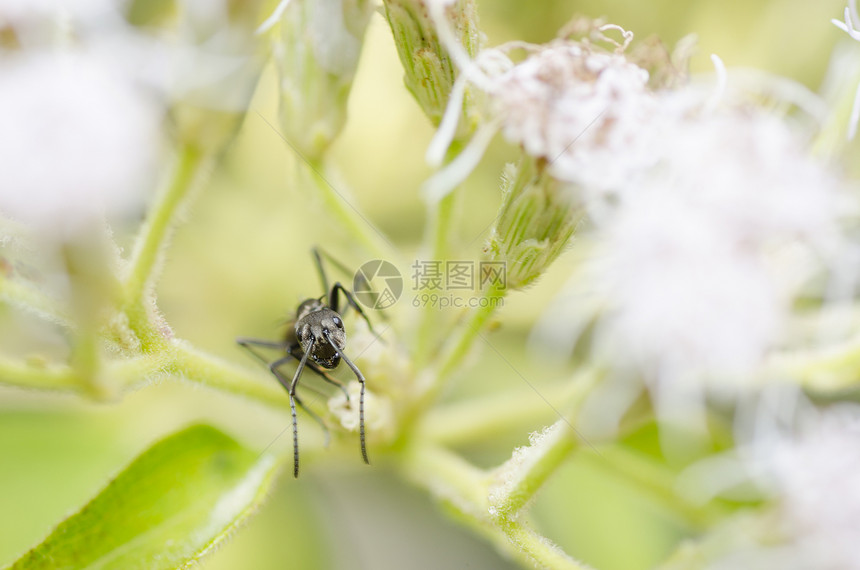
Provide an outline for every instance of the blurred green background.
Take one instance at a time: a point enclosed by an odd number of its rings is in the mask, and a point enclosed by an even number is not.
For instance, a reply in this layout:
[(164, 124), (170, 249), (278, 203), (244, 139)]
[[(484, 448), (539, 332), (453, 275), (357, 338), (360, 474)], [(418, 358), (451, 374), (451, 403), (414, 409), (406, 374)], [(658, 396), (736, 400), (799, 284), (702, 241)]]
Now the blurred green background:
[[(267, 69), (241, 132), (177, 233), (159, 288), (159, 304), (177, 335), (206, 350), (249, 367), (255, 364), (233, 344), (236, 335), (274, 337), (299, 300), (319, 293), (308, 251), (316, 243), (354, 267), (368, 258), (325, 213), (304, 166), (261, 116), (276, 124), (276, 79)], [(204, 419), (260, 450), (289, 426), (289, 415), (171, 380), (133, 393), (115, 404), (91, 404), (75, 399), (0, 389), (0, 565), (8, 562), (41, 539), (63, 517), (80, 507), (116, 472), (153, 441), (179, 427)], [(357, 453), (347, 462), (322, 455), (305, 465), (299, 481), (285, 473), (260, 513), (232, 541), (204, 563), (206, 568), (503, 568), (513, 566), (484, 543), (450, 521), (425, 495), (401, 482), (383, 466), (363, 467)], [(691, 32), (699, 36), (693, 71), (711, 72), (710, 53), (717, 53), (728, 67), (754, 67), (785, 76), (817, 91), (824, 79), (833, 48), (847, 37), (829, 21), (842, 15), (844, 0), (558, 1), (486, 0), (479, 2), (480, 22), (491, 46), (511, 39), (545, 42), (573, 15), (601, 16), (634, 32), (639, 40), (655, 33), (669, 45)], [(383, 18), (373, 17), (350, 103), (350, 123), (332, 150), (333, 184), (396, 244), (404, 259), (414, 259), (423, 234), (424, 206), (417, 190), (430, 172), (422, 158), (433, 131), (402, 85), (400, 64)], [(646, 497), (602, 472), (594, 463), (574, 459), (553, 478), (532, 509), (533, 525), (575, 556), (601, 569), (647, 569), (662, 559), (688, 530)], [(518, 371), (537, 387), (571, 374), (569, 364), (543, 362), (525, 352), (525, 340), (536, 316), (543, 312), (566, 277), (564, 257), (533, 289), (511, 295), (497, 318), (503, 324), (491, 338), (516, 371), (491, 351), (483, 351), (447, 396), (451, 399), (522, 386)], [(457, 244), (464, 259), (476, 258), (499, 204), (498, 181), (502, 165), (516, 153), (498, 140), (467, 183)], [(52, 332), (26, 316), (0, 306), (5, 351), (40, 353)], [(540, 425), (519, 426), (479, 449), (460, 450), (482, 467), (500, 463)], [(314, 422), (300, 418), (303, 439), (320, 438)], [(274, 447), (289, 453), (289, 436), (276, 440)], [(118, 232), (127, 250), (132, 229)], [(546, 424), (555, 418), (548, 409)]]

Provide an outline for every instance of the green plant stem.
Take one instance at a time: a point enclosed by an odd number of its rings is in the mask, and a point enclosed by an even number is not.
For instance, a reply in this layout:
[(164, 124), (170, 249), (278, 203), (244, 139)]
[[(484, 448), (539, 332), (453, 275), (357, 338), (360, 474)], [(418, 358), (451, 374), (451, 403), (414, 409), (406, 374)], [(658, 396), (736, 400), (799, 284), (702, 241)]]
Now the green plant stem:
[(600, 447), (600, 455), (584, 454), (578, 457), (578, 461), (586, 463), (601, 471), (608, 471), (630, 483), (632, 487), (645, 491), (648, 497), (661, 503), (696, 530), (706, 530), (729, 515), (729, 510), (715, 503), (696, 505), (684, 500), (677, 492), (675, 474), (666, 468), (634, 452), (619, 445)]
[(521, 426), (532, 429), (536, 425), (545, 425), (557, 419), (557, 411), (546, 402), (558, 403), (565, 410), (578, 404), (593, 386), (599, 375), (595, 370), (586, 369), (571, 377), (541, 386), (539, 395), (532, 389), (518, 389), (435, 407), (429, 410), (420, 421), (418, 428), (419, 436), (439, 444), (458, 445), (483, 441), (507, 430), (514, 430)]
[(122, 284), (125, 309), (131, 327), (140, 338), (144, 350), (151, 350), (153, 343), (157, 344), (159, 335), (150, 321), (150, 315), (147, 304), (152, 294), (150, 290), (161, 267), (172, 228), (186, 198), (205, 170), (210, 160), (191, 144), (180, 148), (171, 180), (160, 194), (138, 236), (129, 264), (126, 276)]
[[(420, 421), (419, 428), (420, 436), (436, 443), (447, 445), (460, 445), (484, 441), (501, 433), (551, 423), (556, 417), (554, 410), (531, 390), (516, 389), (499, 394), (495, 394), (431, 408)], [(579, 388), (575, 382), (564, 381), (541, 387), (541, 396), (551, 402), (568, 402)]]
[(374, 226), (359, 212), (353, 204), (347, 201), (346, 197), (339, 193), (321, 173), (325, 171), (325, 163), (321, 160), (313, 160), (308, 162), (310, 174), (318, 189), (319, 193), (326, 208), (335, 218), (338, 226), (346, 231), (352, 236), (373, 255), (380, 259), (385, 259), (391, 255), (391, 246), (379, 230)]
[(178, 344), (174, 349), (171, 360), (165, 371), (178, 376), (185, 380), (196, 383), (225, 392), (237, 394), (270, 405), (278, 407), (289, 407), (289, 402), (281, 386), (270, 378), (262, 379), (258, 381), (251, 381), (247, 371), (201, 351), (192, 348), (183, 344)]
[(443, 352), (440, 363), (436, 368), (436, 380), (437, 385), (447, 379), (460, 365), (477, 337), (495, 311), (498, 299), (504, 297), (506, 290), (498, 285), (493, 284), (485, 290), (482, 298), (485, 302), (479, 303), (479, 307), (473, 310), (466, 320), (453, 335)]
[(487, 496), (487, 474), (471, 464), (458, 455), (440, 446), (422, 443), (408, 448), (404, 454), (404, 464), (407, 473), (438, 497), (459, 503), (464, 507), (469, 506), (474, 516), (487, 516), (489, 507)]
[[(167, 348), (136, 357), (104, 363), (103, 376), (121, 391), (132, 389), (164, 376), (173, 376), (220, 391), (239, 395), (278, 408), (288, 407), (289, 403), (282, 388), (266, 376), (248, 371), (176, 341)], [(23, 363), (0, 357), (0, 384), (31, 389), (89, 393), (76, 370), (69, 366), (40, 365)]]
[(506, 549), (511, 550), (515, 549), (515, 553), (522, 564), (541, 568), (552, 569), (586, 570), (590, 567), (572, 558), (545, 537), (535, 532), (520, 522), (511, 521), (501, 527), (504, 537)]
[(467, 320), (454, 331), (445, 351), (438, 360), (438, 364), (427, 371), (429, 380), (423, 388), (423, 392), (419, 394), (402, 416), (407, 419), (401, 426), (401, 439), (408, 439), (413, 430), (417, 425), (417, 419), (422, 417), (444, 388), (445, 382), (461, 363), (476, 338), (492, 314), (495, 308), (495, 300), (504, 296), (504, 290), (494, 285), (485, 290), (483, 297), (487, 302), (479, 304), (479, 308), (473, 310)]
[(786, 377), (794, 378), (807, 388), (819, 391), (839, 390), (860, 385), (860, 336), (839, 346), (829, 347), (823, 349), (774, 355), (765, 366), (764, 377)]
[(69, 317), (57, 306), (55, 302), (31, 286), (16, 279), (11, 279), (0, 275), (0, 299), (8, 303), (49, 322), (65, 327), (71, 327)]
[(566, 419), (557, 422), (542, 435), (540, 440), (533, 445), (516, 451), (513, 458), (494, 471), (494, 489), (490, 489), (494, 515), (498, 520), (515, 519), (543, 485), (556, 470), (569, 456), (578, 443), (577, 435), (568, 424)]
[[(449, 259), (451, 254), (451, 247), (456, 219), (456, 213), (461, 193), (455, 188), (439, 200), (428, 212), (428, 230), (424, 240), (428, 247), (429, 261), (438, 261), (443, 262)], [(420, 314), (417, 329), (413, 359), (417, 369), (424, 368), (433, 357), (440, 337), (439, 330), (439, 311), (429, 304), (424, 306)], [(465, 145), (461, 139), (455, 139), (450, 145), (446, 154), (445, 165), (447, 165), (459, 155)]]
[[(450, 257), (450, 242), (455, 208), (456, 190), (444, 196), (431, 211), (430, 232), (428, 239), (430, 245), (429, 260), (443, 262)], [(413, 356), (416, 368), (423, 368), (432, 357), (438, 337), (439, 312), (437, 308), (427, 303), (420, 313)]]
[(457, 520), (485, 537), (501, 551), (508, 553), (525, 566), (552, 569), (582, 570), (588, 567), (571, 558), (545, 538), (525, 526), (521, 521), (505, 517), (492, 517), (489, 510), (488, 493), (490, 480), (486, 473), (476, 468), (455, 454), (441, 447), (430, 445), (420, 445), (407, 450), (404, 456), (403, 468), (408, 477), (430, 492), (443, 503)]
[(135, 358), (117, 362), (111, 368), (109, 372), (112, 378), (128, 389), (161, 376), (172, 376), (219, 391), (235, 394), (278, 408), (288, 407), (289, 403), (282, 388), (268, 376), (251, 372), (194, 348), (181, 341), (174, 341), (164, 349)]
[(454, 190), (443, 197), (436, 206), (434, 214), (434, 221), (432, 225), (432, 232), (429, 237), (431, 246), (431, 259), (436, 260), (445, 260), (450, 258), (451, 252), (451, 243), (454, 224), (454, 215), (456, 208), (456, 201), (459, 193)]
[(87, 326), (81, 327), (74, 338), (70, 361), (80, 382), (93, 398), (99, 400), (110, 398), (110, 387), (105, 384), (100, 374), (102, 365), (101, 358), (99, 352), (98, 337), (95, 331), (88, 322)]
[(72, 368), (68, 366), (53, 366), (23, 363), (0, 357), (0, 382), (4, 385), (30, 389), (81, 392), (85, 389), (79, 378)]

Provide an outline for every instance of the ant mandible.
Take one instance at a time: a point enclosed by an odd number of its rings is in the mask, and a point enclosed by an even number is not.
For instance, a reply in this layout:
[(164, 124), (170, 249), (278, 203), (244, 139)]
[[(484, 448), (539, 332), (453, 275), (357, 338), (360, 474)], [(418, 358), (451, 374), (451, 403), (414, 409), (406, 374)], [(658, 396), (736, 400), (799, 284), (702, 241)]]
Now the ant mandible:
[[(318, 248), (313, 248), (312, 253), (325, 293), (320, 297), (307, 299), (300, 303), (296, 311), (295, 319), (289, 322), (283, 341), (269, 341), (260, 339), (240, 337), (236, 342), (268, 367), (271, 372), (287, 391), (290, 399), (294, 453), (294, 478), (299, 476), (299, 458), (296, 403), (323, 427), (328, 443), (329, 433), (324, 421), (304, 404), (296, 392), (299, 380), (306, 366), (327, 382), (338, 387), (349, 402), (349, 395), (343, 384), (326, 372), (337, 367), (342, 360), (352, 370), (360, 384), (359, 419), (359, 428), (361, 452), (364, 462), (369, 464), (365, 441), (364, 407), (365, 379), (360, 371), (344, 352), (346, 344), (346, 334), (340, 312), (340, 294), (346, 299), (348, 306), (355, 309), (373, 331), (370, 321), (353, 296), (340, 282), (335, 282), (330, 289)], [(273, 349), (285, 352), (284, 356), (270, 362), (256, 351), (254, 347)], [(291, 382), (284, 376), (280, 368), (294, 359), (299, 362)]]

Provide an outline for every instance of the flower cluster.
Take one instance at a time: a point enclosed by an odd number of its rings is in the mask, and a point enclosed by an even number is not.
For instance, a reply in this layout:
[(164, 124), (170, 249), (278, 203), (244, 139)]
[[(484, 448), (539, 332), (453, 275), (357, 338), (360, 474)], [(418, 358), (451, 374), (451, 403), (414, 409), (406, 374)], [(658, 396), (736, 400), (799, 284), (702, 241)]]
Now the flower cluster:
[[(560, 39), (543, 46), (518, 43), (482, 51), (464, 67), (458, 82), (474, 84), (486, 93), (490, 118), (461, 156), (429, 183), (430, 194), (438, 197), (459, 182), (470, 169), (496, 129), (539, 163), (554, 180), (566, 183), (589, 211), (597, 248), (586, 279), (577, 279), (600, 292), (599, 348), (613, 360), (631, 362), (663, 377), (705, 372), (734, 373), (751, 370), (778, 340), (786, 314), (804, 281), (817, 268), (813, 260), (829, 260), (839, 247), (840, 188), (824, 168), (809, 157), (801, 137), (784, 119), (748, 105), (720, 102), (727, 81), (718, 60), (721, 84), (711, 93), (688, 86), (664, 92), (648, 88), (649, 73), (624, 56), (622, 44), (614, 52), (600, 49), (590, 42)], [(438, 162), (451, 138), (460, 103), (456, 86), (449, 109), (427, 154)], [(581, 328), (591, 316), (582, 314), (566, 323), (554, 318), (551, 336), (571, 338), (557, 327)], [(528, 56), (517, 64), (507, 54), (516, 49), (525, 50)], [(513, 243), (495, 249), (514, 250)]]
[[(145, 190), (153, 186), (153, 171), (167, 133), (183, 144), (205, 153), (218, 153), (235, 134), (261, 70), (258, 49), (252, 34), (257, 2), (249, 2), (240, 9), (229, 9), (227, 2), (185, 3), (168, 16), (162, 6), (137, 13), (133, 7), (98, 1), (89, 2), (13, 4), (0, 10), (0, 28), (4, 28), (0, 98), (0, 158), (5, 166), (0, 185), (0, 212), (33, 226), (40, 234), (64, 239), (99, 220), (101, 215), (139, 213)], [(165, 129), (165, 116), (170, 118), (170, 129)]]
[(641, 364), (687, 373), (705, 370), (733, 373), (748, 372), (776, 342), (790, 304), (816, 266), (813, 259), (827, 259), (839, 248), (838, 223), (841, 207), (839, 187), (825, 169), (805, 154), (802, 144), (783, 121), (754, 110), (729, 109), (682, 116), (671, 125), (662, 125), (661, 145), (648, 154), (660, 158), (656, 164), (624, 184), (614, 207), (602, 209), (597, 230), (602, 243), (591, 267), (594, 287), (606, 296), (601, 327), (613, 356), (626, 355)]
[[(576, 181), (593, 225), (582, 247), (588, 257), (537, 332), (542, 341), (566, 350), (594, 321), (595, 349), (600, 360), (623, 369), (636, 368), (662, 392), (673, 392), (693, 378), (720, 377), (722, 388), (735, 389), (726, 379), (740, 379), (760, 365), (768, 350), (780, 344), (793, 304), (813, 276), (834, 266), (845, 245), (839, 221), (852, 209), (835, 177), (808, 153), (802, 134), (785, 118), (749, 105), (724, 102), (720, 97), (726, 87), (724, 76), (719, 89), (711, 93), (688, 87), (666, 92), (644, 92), (638, 85), (630, 98), (620, 97), (648, 113), (626, 113), (627, 121), (616, 120), (570, 156), (582, 163), (569, 173)], [(599, 160), (601, 145), (613, 132), (624, 136), (618, 150)], [(569, 318), (558, 319), (559, 306), (568, 307)]]
[(782, 563), (778, 566), (788, 568), (858, 568), (860, 561), (856, 548), (857, 530), (860, 526), (860, 491), (850, 475), (860, 469), (860, 410), (852, 405), (842, 405), (823, 412), (805, 408), (800, 425), (793, 433), (776, 432), (768, 437), (760, 437), (755, 446), (757, 457), (754, 461), (764, 485), (772, 489), (778, 506), (781, 531), (790, 542), (784, 549), (765, 550), (761, 555)]
[(128, 214), (141, 204), (141, 192), (152, 182), (150, 174), (157, 149), (160, 115), (158, 107), (134, 86), (132, 80), (83, 51), (57, 53), (37, 52), (11, 55), (0, 62), (0, 148), (0, 160), (4, 165), (0, 178), (0, 211), (47, 234), (65, 238), (100, 220), (104, 213)]
[(621, 54), (598, 51), (586, 45), (565, 41), (558, 41), (536, 49), (533, 54), (495, 79), (491, 93), (495, 114), (500, 117), (501, 131), (507, 140), (522, 147), (527, 155), (544, 159), (548, 164), (548, 172), (559, 180), (577, 183), (583, 187), (595, 190), (617, 186), (638, 165), (630, 158), (643, 156), (638, 147), (646, 143), (641, 133), (649, 128), (649, 119), (655, 112), (653, 98), (646, 88), (648, 75), (645, 70), (631, 63)]
[[(488, 119), (458, 159), (427, 184), (427, 192), (432, 198), (444, 195), (465, 177), (480, 157), (495, 132), (499, 129), (508, 141), (522, 148), (525, 154), (546, 163), (548, 171), (555, 179), (598, 191), (609, 188), (626, 179), (631, 168), (643, 166), (635, 163), (636, 158), (648, 159), (636, 150), (649, 146), (641, 132), (653, 132), (654, 98), (648, 87), (648, 72), (628, 60), (622, 53), (606, 51), (591, 43), (560, 39), (542, 46), (516, 42), (480, 52), (463, 70), (453, 91), (447, 113), (428, 151), (430, 163), (440, 163), (453, 135), (466, 83), (473, 83), (486, 94)], [(516, 64), (510, 56), (510, 52), (524, 50), (528, 56)]]

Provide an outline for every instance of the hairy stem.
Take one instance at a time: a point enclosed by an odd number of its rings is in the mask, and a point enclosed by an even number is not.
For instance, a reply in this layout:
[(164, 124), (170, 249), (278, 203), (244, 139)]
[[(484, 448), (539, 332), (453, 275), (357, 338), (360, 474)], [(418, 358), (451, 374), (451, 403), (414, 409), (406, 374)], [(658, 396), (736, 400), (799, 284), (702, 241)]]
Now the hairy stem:
[(440, 362), (436, 369), (437, 384), (444, 381), (459, 367), (475, 340), (490, 318), (499, 304), (499, 300), (504, 297), (505, 289), (497, 284), (493, 284), (484, 291), (482, 302), (478, 303), (479, 307), (473, 310), (465, 322), (454, 333), (444, 349)]
[(307, 161), (308, 167), (324, 204), (328, 211), (335, 217), (337, 224), (356, 240), (373, 255), (380, 259), (385, 259), (393, 248), (388, 240), (342, 193), (338, 191), (322, 173), (325, 169), (324, 163), (320, 161)]
[(541, 399), (531, 389), (518, 389), (457, 402), (430, 409), (420, 422), (419, 429), (421, 436), (440, 444), (459, 445), (479, 442), (496, 436), (500, 433), (550, 423), (556, 418), (555, 412), (546, 402), (568, 402), (580, 388), (577, 384), (568, 380), (541, 387)]
[(493, 516), (501, 522), (517, 518), (520, 512), (531, 500), (537, 492), (574, 449), (577, 443), (577, 435), (566, 419), (562, 419), (544, 432), (531, 446), (515, 450), (513, 457), (494, 472), (490, 495)]
[[(121, 391), (132, 389), (163, 376), (173, 376), (217, 390), (242, 396), (278, 408), (288, 407), (288, 401), (282, 388), (264, 374), (256, 374), (178, 342), (164, 344), (165, 348), (136, 357), (113, 361), (104, 362), (102, 375)], [(60, 366), (21, 362), (0, 357), (0, 384), (31, 389), (88, 393), (87, 386), (76, 369), (67, 365)]]
[(85, 389), (78, 376), (70, 366), (50, 366), (37, 363), (26, 363), (0, 357), (0, 382), (4, 385), (30, 389), (80, 392)]
[(69, 316), (58, 307), (55, 302), (31, 286), (16, 279), (9, 278), (0, 273), (0, 299), (7, 303), (47, 321), (56, 324), (66, 327), (70, 327)]
[(486, 538), (500, 550), (509, 554), (526, 566), (553, 569), (583, 570), (588, 567), (570, 557), (544, 537), (531, 530), (521, 521), (506, 517), (491, 517), (488, 498), (490, 477), (455, 454), (443, 448), (430, 445), (422, 445), (409, 449), (404, 455), (403, 467), (408, 477), (426, 489), (448, 508), (449, 512), (460, 522)]
[(247, 371), (208, 354), (185, 345), (181, 344), (175, 347), (166, 371), (179, 376), (183, 379), (222, 391), (239, 395), (278, 407), (289, 407), (289, 400), (285, 396), (284, 390), (274, 380), (258, 381), (251, 380)]
[(138, 235), (122, 287), (130, 326), (140, 337), (145, 350), (149, 344), (156, 341), (157, 335), (153, 329), (146, 301), (152, 298), (152, 287), (162, 264), (170, 235), (185, 199), (201, 176), (209, 160), (197, 149), (189, 144), (181, 148), (171, 180), (158, 197)]
[(677, 493), (676, 476), (669, 469), (654, 462), (629, 449), (617, 445), (613, 446), (602, 446), (600, 455), (590, 454), (582, 454), (578, 461), (590, 463), (597, 469), (608, 471), (630, 483), (632, 487), (642, 490), (650, 497), (658, 501), (681, 518), (689, 525), (698, 530), (705, 530), (726, 517), (729, 510), (716, 504), (695, 505), (686, 500)]
[[(450, 254), (450, 244), (455, 206), (456, 192), (451, 192), (442, 198), (431, 212), (430, 231), (428, 239), (430, 245), (429, 260), (442, 262), (448, 259)], [(414, 354), (415, 367), (424, 367), (432, 356), (438, 336), (439, 312), (436, 307), (428, 304), (423, 307), (420, 315), (417, 330)]]

